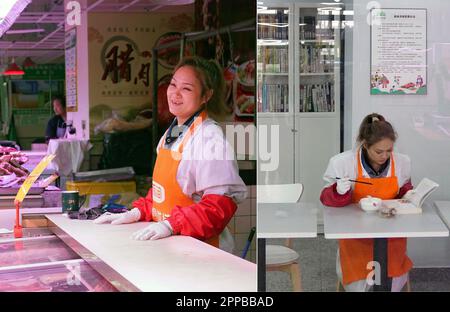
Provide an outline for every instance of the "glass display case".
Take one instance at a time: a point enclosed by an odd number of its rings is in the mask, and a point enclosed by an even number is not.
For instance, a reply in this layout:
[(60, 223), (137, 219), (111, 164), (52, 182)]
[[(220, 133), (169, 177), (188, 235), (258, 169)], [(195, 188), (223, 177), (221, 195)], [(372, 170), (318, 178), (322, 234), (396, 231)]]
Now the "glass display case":
[(43, 263), (68, 260), (79, 259), (79, 256), (65, 245), (61, 240), (54, 236), (50, 236), (46, 237), (41, 237), (0, 243), (0, 268), (38, 263)]
[(92, 268), (63, 242), (58, 237), (53, 236), (34, 237), (16, 240), (8, 240), (0, 241), (0, 291), (27, 292), (73, 292), (112, 292), (117, 291), (109, 282)]

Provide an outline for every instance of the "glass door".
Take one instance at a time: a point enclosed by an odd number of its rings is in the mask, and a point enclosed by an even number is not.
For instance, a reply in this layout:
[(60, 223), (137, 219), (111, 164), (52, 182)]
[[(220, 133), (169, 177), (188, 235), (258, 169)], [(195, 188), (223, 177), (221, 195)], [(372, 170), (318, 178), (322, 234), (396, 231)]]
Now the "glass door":
[(298, 71), (297, 75), (299, 83), (297, 100), (298, 108), (297, 112), (302, 113), (332, 113), (336, 112), (336, 88), (339, 77), (339, 60), (337, 52), (339, 48), (339, 14), (335, 14), (336, 8), (306, 7), (299, 7), (298, 12), (297, 57), (298, 62), (296, 65)]
[(257, 14), (258, 28), (257, 53), (258, 65), (258, 113), (286, 113), (290, 112), (289, 102), (289, 79), (290, 63), (289, 59), (290, 55), (289, 50), (289, 14), (290, 10), (288, 5), (284, 6), (274, 6), (266, 5), (265, 2), (259, 2)]

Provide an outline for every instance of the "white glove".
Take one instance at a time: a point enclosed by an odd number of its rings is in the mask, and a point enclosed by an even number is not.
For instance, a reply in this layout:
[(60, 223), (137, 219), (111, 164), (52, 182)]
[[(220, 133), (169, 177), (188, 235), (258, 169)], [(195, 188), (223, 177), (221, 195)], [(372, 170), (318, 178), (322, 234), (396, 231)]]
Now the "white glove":
[(167, 221), (163, 221), (161, 222), (151, 222), (150, 225), (132, 234), (132, 239), (139, 240), (155, 240), (167, 237), (173, 234), (172, 228), (169, 222)]
[(415, 190), (410, 190), (406, 192), (402, 198), (403, 199), (407, 200), (411, 202), (416, 192)]
[(141, 214), (138, 208), (133, 208), (133, 209), (124, 213), (118, 213), (114, 214), (114, 213), (107, 212), (103, 214), (99, 217), (92, 222), (96, 224), (110, 223), (114, 225), (132, 223), (139, 221)]
[(337, 180), (337, 184), (336, 189), (339, 194), (342, 195), (346, 194), (350, 189), (353, 182), (349, 181), (349, 178), (342, 178)]

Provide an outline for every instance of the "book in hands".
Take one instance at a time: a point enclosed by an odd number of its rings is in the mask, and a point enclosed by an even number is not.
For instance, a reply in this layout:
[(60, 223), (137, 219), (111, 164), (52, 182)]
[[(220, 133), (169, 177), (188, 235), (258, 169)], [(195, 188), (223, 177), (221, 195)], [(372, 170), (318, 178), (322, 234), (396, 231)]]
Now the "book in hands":
[(416, 188), (404, 195), (402, 199), (383, 200), (382, 205), (388, 208), (395, 208), (397, 214), (418, 214), (422, 213), (422, 206), (425, 200), (439, 185), (435, 182), (427, 178), (423, 178)]

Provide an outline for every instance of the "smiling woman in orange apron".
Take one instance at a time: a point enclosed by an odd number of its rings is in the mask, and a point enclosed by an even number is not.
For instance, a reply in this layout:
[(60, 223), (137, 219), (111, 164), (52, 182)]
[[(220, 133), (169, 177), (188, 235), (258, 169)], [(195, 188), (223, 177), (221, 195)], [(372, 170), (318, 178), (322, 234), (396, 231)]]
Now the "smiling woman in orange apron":
[[(365, 117), (360, 126), (358, 138), (358, 147), (354, 150), (344, 152), (331, 158), (324, 176), (327, 185), (322, 191), (320, 199), (324, 205), (332, 207), (341, 207), (354, 203), (358, 203), (360, 199), (369, 196), (385, 199), (402, 198), (412, 187), (410, 173), (410, 160), (408, 156), (393, 152), (394, 144), (396, 140), (396, 134), (391, 124), (385, 120), (383, 116), (374, 113)], [(371, 269), (367, 269), (368, 263), (374, 260), (374, 239), (341, 239), (339, 243), (337, 259), (337, 272), (339, 280), (347, 291), (367, 291), (371, 288), (366, 281)], [(392, 279), (391, 291), (400, 291), (406, 283), (409, 271), (412, 267), (412, 263), (406, 254), (407, 238), (388, 238), (387, 243), (387, 276)], [(365, 182), (369, 182), (372, 184), (352, 183), (350, 179)], [(336, 183), (336, 177), (341, 178)]]
[(194, 237), (219, 247), (219, 237), (235, 212), (238, 203), (246, 198), (246, 187), (239, 175), (234, 152), (216, 121), (228, 113), (223, 101), (224, 81), (220, 67), (216, 62), (195, 57), (185, 59), (177, 66), (167, 91), (169, 110), (176, 117), (160, 141), (157, 150), (158, 154), (152, 177), (152, 187), (145, 198), (140, 198), (132, 204), (134, 208), (125, 213), (119, 214), (106, 213), (93, 222), (119, 224), (141, 221), (150, 221), (147, 227), (133, 234), (133, 238), (139, 240), (158, 239), (173, 235), (185, 235)]

